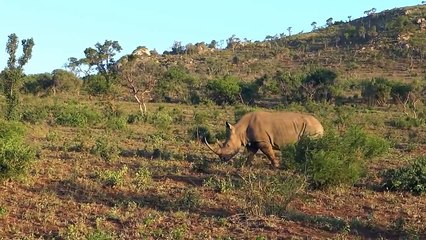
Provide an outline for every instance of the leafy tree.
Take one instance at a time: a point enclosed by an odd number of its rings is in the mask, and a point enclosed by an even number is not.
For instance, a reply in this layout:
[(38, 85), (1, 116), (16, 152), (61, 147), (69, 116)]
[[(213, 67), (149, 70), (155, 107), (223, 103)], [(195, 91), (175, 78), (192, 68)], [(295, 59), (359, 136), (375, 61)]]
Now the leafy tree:
[(301, 98), (299, 89), (301, 85), (302, 79), (300, 75), (298, 75), (288, 72), (284, 72), (278, 71), (274, 77), (274, 79), (278, 84), (282, 98), (283, 102), (287, 104), (295, 101), (299, 101)]
[(289, 34), (290, 37), (291, 35), (291, 31), (292, 27), (288, 27), (287, 30)]
[(172, 47), (171, 46), (172, 52), (172, 54), (183, 54), (185, 51), (185, 47), (183, 46), (181, 41), (175, 41)]
[(187, 69), (182, 66), (175, 66), (168, 69), (162, 76), (159, 80), (156, 88), (155, 89), (155, 94), (158, 100), (164, 100), (168, 102), (200, 103), (200, 98), (201, 82), (195, 77), (191, 75)]
[(311, 23), (311, 25), (313, 29), (313, 31), (317, 28), (316, 24), (317, 26), (317, 21), (316, 23), (315, 21)]
[(216, 49), (218, 45), (218, 42), (216, 40), (212, 40), (208, 46), (208, 47), (212, 49)]
[(233, 53), (235, 49), (240, 42), (241, 41), (238, 37), (237, 38), (235, 34), (234, 34), (231, 36), (226, 40), (227, 46), (226, 48), (228, 49), (232, 49)]
[(8, 41), (6, 45), (6, 51), (9, 56), (7, 63), (7, 67), (3, 70), (1, 74), (1, 78), (3, 83), (3, 91), (5, 95), (7, 104), (6, 109), (6, 118), (10, 120), (15, 118), (16, 110), (19, 103), (19, 91), (22, 85), (22, 81), (24, 76), (23, 69), (24, 65), (31, 59), (34, 42), (32, 38), (22, 40), (21, 43), (23, 47), (23, 54), (17, 60), (16, 54), (18, 47), (18, 39), (17, 35), (13, 33), (8, 36)]
[(306, 99), (310, 100), (314, 100), (318, 101), (325, 100), (330, 101), (333, 96), (333, 88), (336, 81), (337, 75), (334, 71), (327, 69), (320, 68), (315, 70), (307, 75), (303, 80), (300, 88), (302, 93)]
[(74, 57), (68, 58), (69, 62), (67, 65), (67, 67), (77, 74), (85, 73), (86, 77), (96, 70), (98, 74), (102, 75), (102, 78), (98, 78), (98, 80), (103, 79), (106, 81), (105, 86), (109, 89), (116, 77), (116, 69), (114, 56), (123, 49), (118, 42), (119, 41), (106, 40), (103, 44), (99, 43), (99, 42), (95, 44), (95, 48), (89, 47), (84, 50), (85, 57), (80, 59)]
[(28, 75), (24, 78), (23, 82), (23, 91), (27, 93), (30, 93), (34, 95), (38, 95), (42, 93), (47, 93), (48, 89), (52, 86), (53, 82), (51, 73), (42, 73), (40, 74), (34, 74)]
[(326, 20), (326, 24), (329, 28), (333, 23), (333, 18), (331, 17)]
[(417, 119), (418, 115), (417, 114), (418, 107), (417, 105), (421, 100), (421, 85), (405, 83), (401, 82), (397, 82), (392, 84), (390, 95), (393, 99), (394, 103), (401, 107), (403, 111), (407, 117)]
[(385, 105), (390, 97), (392, 86), (391, 82), (388, 79), (379, 77), (378, 78), (374, 78), (369, 81), (366, 81), (362, 83), (362, 90), (361, 94), (363, 98), (367, 100), (368, 104), (372, 105), (376, 104), (381, 105)]

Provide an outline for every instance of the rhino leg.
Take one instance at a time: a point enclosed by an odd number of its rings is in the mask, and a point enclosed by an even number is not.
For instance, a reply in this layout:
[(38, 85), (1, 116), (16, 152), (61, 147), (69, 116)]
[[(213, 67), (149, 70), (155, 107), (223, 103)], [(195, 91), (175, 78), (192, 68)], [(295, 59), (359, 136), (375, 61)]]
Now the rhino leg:
[(259, 149), (265, 154), (270, 161), (272, 166), (275, 168), (278, 168), (279, 166), (279, 162), (277, 158), (275, 156), (274, 151), (271, 145), (264, 143), (266, 144), (261, 144), (259, 145)]
[(251, 166), (253, 162), (254, 156), (257, 152), (259, 149), (259, 148), (252, 146), (247, 146), (247, 151), (248, 149), (249, 155), (247, 157), (246, 164), (249, 166)]

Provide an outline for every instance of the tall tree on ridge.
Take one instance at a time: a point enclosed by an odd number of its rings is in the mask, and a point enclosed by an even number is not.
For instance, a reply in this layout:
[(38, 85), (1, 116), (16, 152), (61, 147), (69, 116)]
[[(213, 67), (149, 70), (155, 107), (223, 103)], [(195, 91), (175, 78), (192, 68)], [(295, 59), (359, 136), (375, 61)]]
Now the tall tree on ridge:
[(23, 47), (23, 54), (17, 60), (16, 53), (19, 45), (18, 38), (16, 34), (13, 33), (8, 36), (8, 41), (6, 45), (6, 51), (10, 57), (7, 62), (7, 66), (1, 73), (1, 77), (0, 77), (3, 81), (3, 91), (5, 95), (7, 104), (6, 109), (6, 119), (10, 120), (14, 120), (16, 117), (16, 109), (19, 103), (19, 90), (22, 84), (22, 80), (24, 76), (23, 69), (24, 65), (26, 65), (32, 56), (32, 51), (34, 44), (33, 38), (21, 40), (21, 43)]

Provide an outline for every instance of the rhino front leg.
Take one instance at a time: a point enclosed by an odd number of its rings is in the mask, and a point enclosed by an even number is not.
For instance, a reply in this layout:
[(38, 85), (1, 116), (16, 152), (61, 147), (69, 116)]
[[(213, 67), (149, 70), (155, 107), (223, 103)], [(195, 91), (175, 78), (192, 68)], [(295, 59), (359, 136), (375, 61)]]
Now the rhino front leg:
[(251, 146), (247, 146), (247, 149), (249, 153), (247, 157), (246, 164), (246, 165), (251, 166), (253, 162), (255, 154), (256, 154), (259, 149), (259, 148)]
[(279, 166), (279, 162), (274, 153), (274, 151), (271, 145), (269, 144), (261, 144), (260, 146), (259, 144), (259, 149), (265, 154), (270, 161), (272, 166), (275, 168), (278, 168)]

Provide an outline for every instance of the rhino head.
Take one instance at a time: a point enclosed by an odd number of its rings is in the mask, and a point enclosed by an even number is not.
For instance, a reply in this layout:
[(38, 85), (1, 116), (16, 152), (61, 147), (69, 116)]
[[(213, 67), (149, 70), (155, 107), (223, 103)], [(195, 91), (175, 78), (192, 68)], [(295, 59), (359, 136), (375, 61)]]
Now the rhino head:
[(218, 155), (221, 160), (224, 161), (228, 161), (238, 153), (242, 145), (242, 143), (240, 137), (237, 133), (237, 131), (236, 127), (232, 126), (230, 123), (226, 122), (226, 126), (229, 133), (227, 138), (225, 142), (223, 143), (218, 142), (219, 148), (215, 149), (209, 144), (206, 138), (204, 138), (204, 141), (208, 148), (213, 152)]

